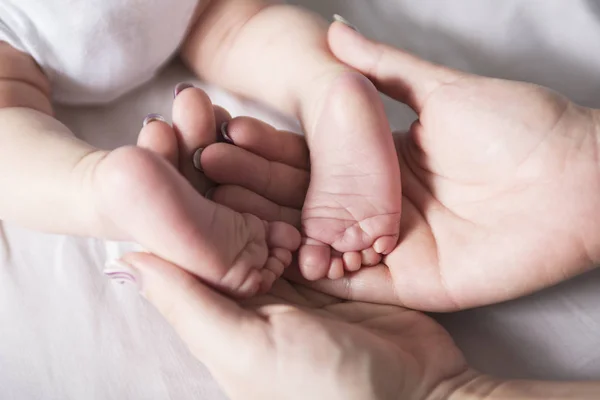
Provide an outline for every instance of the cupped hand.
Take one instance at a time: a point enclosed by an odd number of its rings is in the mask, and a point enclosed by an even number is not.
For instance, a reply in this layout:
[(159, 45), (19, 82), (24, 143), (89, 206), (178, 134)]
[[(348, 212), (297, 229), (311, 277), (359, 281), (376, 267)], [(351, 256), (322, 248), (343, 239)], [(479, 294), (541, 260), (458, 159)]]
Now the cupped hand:
[(477, 378), (478, 374), (470, 369), (449, 335), (441, 326), (422, 313), (397, 307), (358, 302), (347, 302), (283, 280), (278, 281), (270, 293), (238, 304), (210, 289), (189, 273), (150, 254), (131, 254), (124, 258), (129, 274), (136, 277), (141, 293), (162, 313), (188, 346), (193, 355), (203, 362), (231, 399), (344, 399), (443, 399), (464, 383)]
[[(333, 23), (329, 37), (332, 52), (343, 61), (363, 72), (386, 94), (412, 107), (419, 117), (406, 134), (397, 135), (396, 144), (403, 185), (402, 220), (399, 244), (382, 264), (352, 273), (336, 281), (323, 280), (312, 285), (333, 295), (355, 300), (402, 305), (419, 309), (446, 311), (482, 305), (514, 298), (557, 283), (591, 268), (600, 258), (600, 163), (598, 159), (599, 112), (578, 106), (552, 91), (532, 84), (480, 77), (432, 64), (399, 50), (369, 41), (340, 23)], [(255, 213), (266, 219), (279, 219), (297, 224), (309, 177), (306, 149), (299, 137), (281, 133), (254, 120), (241, 118), (230, 123), (230, 135), (238, 147), (217, 144), (204, 151), (202, 163), (206, 174), (221, 185), (214, 193), (214, 199), (241, 211)]]

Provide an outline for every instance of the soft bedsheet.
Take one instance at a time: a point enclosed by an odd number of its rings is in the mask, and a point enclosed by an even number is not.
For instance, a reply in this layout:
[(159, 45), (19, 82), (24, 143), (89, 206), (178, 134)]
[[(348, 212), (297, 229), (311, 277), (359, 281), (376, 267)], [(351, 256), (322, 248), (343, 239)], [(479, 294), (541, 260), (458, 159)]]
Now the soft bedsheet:
[[(106, 260), (128, 250), (128, 244), (36, 233), (0, 221), (0, 398), (4, 400), (55, 399), (224, 399), (206, 370), (195, 361), (161, 318), (128, 288), (109, 284), (100, 273)], [(595, 0), (450, 0), (296, 0), (328, 16), (338, 12), (357, 25), (364, 34), (405, 48), (436, 62), (487, 75), (530, 81), (553, 87), (582, 104), (600, 108), (600, 2)], [(510, 377), (578, 379), (600, 378), (600, 271), (594, 271), (576, 279), (533, 296), (508, 303), (439, 317), (476, 368)], [(176, 61), (151, 83), (106, 108), (59, 109), (59, 117), (84, 139), (108, 149), (133, 142), (143, 116), (150, 111), (170, 115), (171, 89), (178, 82), (192, 78)], [(295, 125), (249, 102), (203, 84), (215, 102), (229, 108), (234, 115), (246, 114), (264, 118), (278, 126), (291, 128)], [(394, 128), (408, 127), (413, 117), (410, 111), (389, 101), (387, 109)]]

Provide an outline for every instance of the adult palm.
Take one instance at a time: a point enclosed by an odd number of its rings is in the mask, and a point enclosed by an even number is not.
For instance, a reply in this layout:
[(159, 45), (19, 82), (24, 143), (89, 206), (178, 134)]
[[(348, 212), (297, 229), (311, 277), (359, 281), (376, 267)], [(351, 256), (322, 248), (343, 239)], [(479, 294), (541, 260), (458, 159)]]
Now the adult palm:
[(443, 328), (424, 314), (399, 307), (357, 302), (348, 302), (280, 279), (269, 293), (241, 303), (235, 302), (210, 289), (189, 273), (150, 254), (132, 254), (124, 258), (141, 284), (141, 292), (170, 322), (195, 356), (205, 364), (231, 399), (382, 399), (414, 399), (445, 398), (464, 383), (477, 378), (479, 374), (469, 369), (461, 353)]
[[(328, 40), (336, 57), (366, 74), (386, 94), (412, 107), (419, 116), (408, 133), (395, 136), (402, 177), (403, 195), (402, 221), (399, 244), (382, 264), (360, 270), (336, 281), (322, 280), (311, 284), (318, 289), (343, 298), (390, 304), (398, 304), (422, 310), (454, 310), (511, 299), (554, 284), (584, 271), (600, 260), (600, 163), (598, 159), (600, 120), (598, 111), (580, 107), (548, 89), (530, 84), (475, 76), (432, 64), (396, 49), (369, 41), (340, 23), (333, 23)], [(231, 132), (237, 145), (253, 152), (242, 156), (226, 153), (240, 150), (220, 147), (205, 151), (203, 162), (205, 172), (222, 185), (215, 193), (214, 199), (242, 211), (255, 213), (265, 218), (297, 222), (309, 175), (305, 146), (295, 137), (282, 134), (268, 142), (264, 135), (252, 134), (259, 124), (255, 121), (246, 126), (241, 122)], [(258, 193), (243, 200), (230, 185), (239, 185)], [(240, 170), (252, 171), (253, 175), (239, 174)], [(270, 185), (265, 185), (265, 176), (271, 178)]]
[[(457, 309), (510, 299), (558, 282), (583, 271), (600, 260), (600, 163), (598, 159), (600, 122), (597, 111), (575, 105), (567, 99), (545, 88), (531, 84), (474, 76), (432, 64), (393, 48), (371, 42), (341, 24), (334, 24), (330, 31), (330, 43), (334, 54), (370, 77), (382, 91), (413, 108), (419, 117), (408, 133), (397, 140), (397, 148), (402, 172), (404, 201), (402, 235), (397, 248), (385, 261), (394, 284), (378, 301), (389, 302), (391, 296), (408, 306), (423, 309)], [(335, 286), (376, 292), (372, 289), (363, 290), (388, 273), (382, 268), (365, 271)]]

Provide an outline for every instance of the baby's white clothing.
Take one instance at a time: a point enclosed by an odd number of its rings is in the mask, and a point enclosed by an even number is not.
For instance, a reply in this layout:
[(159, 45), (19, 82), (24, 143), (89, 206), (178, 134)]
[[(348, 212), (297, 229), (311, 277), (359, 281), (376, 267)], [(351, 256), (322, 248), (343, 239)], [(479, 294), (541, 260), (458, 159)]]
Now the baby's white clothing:
[(73, 104), (103, 103), (113, 100), (154, 77), (157, 71), (174, 55), (184, 38), (199, 0), (0, 0), (0, 41), (5, 41), (14, 47), (31, 55), (46, 73), (53, 87), (53, 97), (57, 102)]

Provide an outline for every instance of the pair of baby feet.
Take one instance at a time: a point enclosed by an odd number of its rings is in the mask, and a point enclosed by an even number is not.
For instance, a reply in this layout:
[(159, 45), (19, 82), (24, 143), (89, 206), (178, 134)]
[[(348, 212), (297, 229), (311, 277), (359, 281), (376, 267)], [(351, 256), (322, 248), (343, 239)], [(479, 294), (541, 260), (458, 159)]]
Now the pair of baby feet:
[[(397, 161), (389, 163), (383, 154), (394, 148), (386, 144), (387, 122), (376, 91), (367, 80), (357, 74), (342, 78), (325, 92), (321, 113), (313, 128), (311, 148), (311, 182), (293, 183), (300, 190), (281, 197), (281, 202), (303, 207), (302, 221), (268, 222), (249, 214), (235, 212), (204, 197), (213, 185), (202, 171), (219, 161), (219, 147), (231, 145), (220, 141), (231, 142), (226, 127), (235, 127), (241, 140), (245, 129), (265, 130), (265, 140), (277, 140), (275, 129), (256, 120), (245, 118), (233, 120), (225, 110), (213, 105), (204, 91), (187, 85), (177, 87), (173, 109), (173, 128), (158, 116), (147, 117), (138, 139), (138, 146), (120, 148), (110, 153), (97, 168), (95, 180), (99, 193), (100, 210), (130, 239), (134, 240), (152, 252), (188, 270), (218, 289), (237, 297), (248, 297), (267, 290), (292, 262), (292, 254), (300, 247), (299, 263), (306, 279), (339, 278), (347, 271), (356, 271), (364, 264), (375, 264), (396, 245), (399, 229), (400, 206), (397, 202), (400, 181)], [(230, 167), (221, 169), (218, 179), (220, 183), (238, 182), (241, 176), (253, 172), (235, 170), (235, 160), (231, 160)], [(298, 157), (307, 157), (305, 147), (299, 142), (298, 148), (285, 150), (298, 152)], [(263, 190), (269, 190), (269, 176), (265, 176)], [(269, 146), (256, 141), (251, 147)], [(298, 228), (306, 237), (302, 240)], [(238, 200), (243, 203), (245, 193)]]

